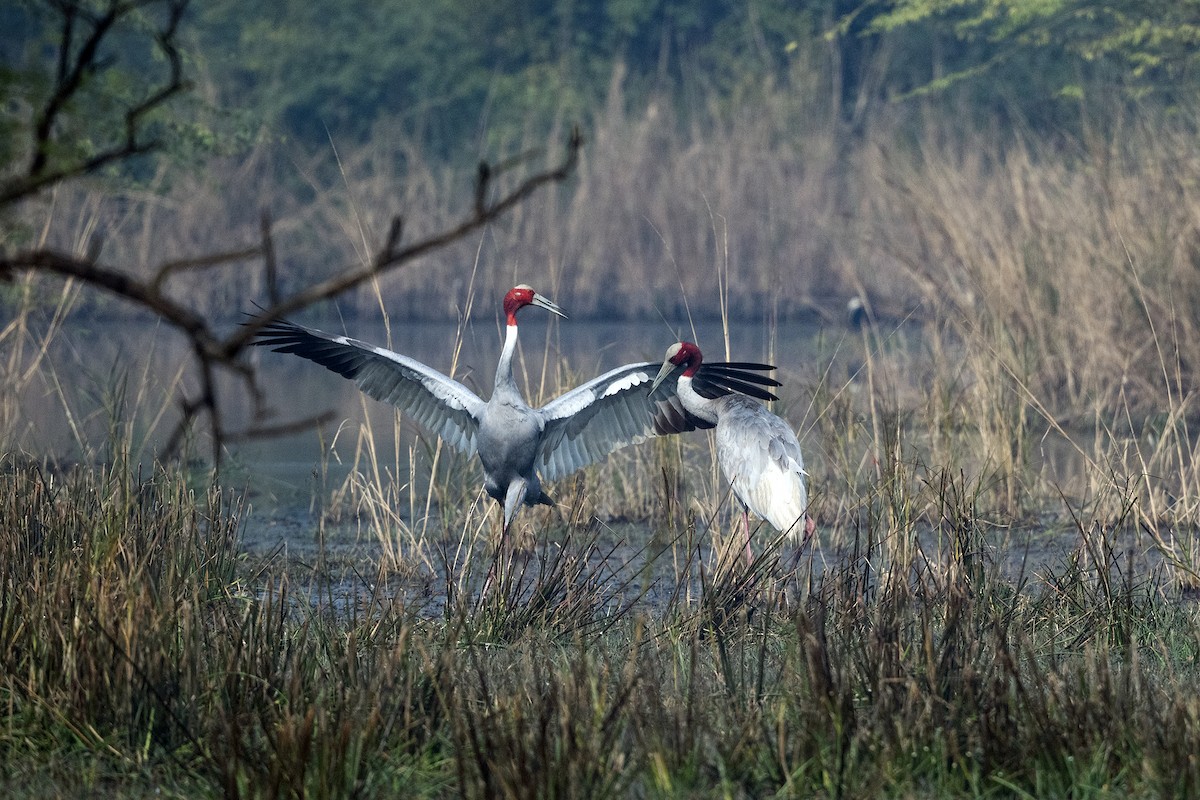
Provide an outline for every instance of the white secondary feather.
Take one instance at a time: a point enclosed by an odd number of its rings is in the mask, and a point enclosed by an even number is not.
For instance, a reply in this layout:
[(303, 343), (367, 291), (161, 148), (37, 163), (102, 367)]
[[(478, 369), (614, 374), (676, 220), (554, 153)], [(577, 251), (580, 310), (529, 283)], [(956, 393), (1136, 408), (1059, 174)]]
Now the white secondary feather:
[(651, 400), (652, 384), (658, 365), (647, 362), (626, 365), (610, 371), (554, 399), (539, 410), (546, 424), (538, 460), (543, 479), (551, 481), (596, 462), (618, 449), (644, 440), (654, 434), (654, 417), (657, 404), (672, 393), (670, 387), (660, 388)]
[(771, 440), (767, 447), (753, 454), (739, 447), (736, 454), (718, 440), (718, 458), (725, 474), (741, 502), (780, 531), (789, 531), (801, 521), (807, 507), (807, 498), (804, 481), (805, 473), (802, 463), (784, 452), (788, 442), (778, 437)]

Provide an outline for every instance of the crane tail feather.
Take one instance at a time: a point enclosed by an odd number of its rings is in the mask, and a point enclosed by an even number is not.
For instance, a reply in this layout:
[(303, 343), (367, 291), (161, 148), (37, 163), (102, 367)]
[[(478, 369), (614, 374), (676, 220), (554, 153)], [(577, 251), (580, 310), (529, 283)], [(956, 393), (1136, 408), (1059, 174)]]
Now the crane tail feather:
[(518, 511), (524, 502), (528, 488), (528, 482), (523, 478), (515, 478), (509, 482), (505, 497), (503, 511), (504, 523), (503, 528), (506, 533)]

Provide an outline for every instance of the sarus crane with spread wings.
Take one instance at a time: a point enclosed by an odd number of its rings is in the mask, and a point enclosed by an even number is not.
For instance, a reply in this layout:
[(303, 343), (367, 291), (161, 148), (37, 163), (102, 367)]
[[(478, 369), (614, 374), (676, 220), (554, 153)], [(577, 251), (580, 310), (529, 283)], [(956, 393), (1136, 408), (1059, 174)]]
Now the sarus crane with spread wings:
[[(461, 383), (412, 358), (344, 336), (330, 334), (283, 320), (266, 323), (253, 343), (301, 356), (354, 381), (366, 395), (397, 407), (455, 449), (467, 455), (477, 454), (483, 467), (485, 491), (502, 506), (501, 546), (521, 505), (554, 504), (543, 488), (543, 481), (553, 481), (600, 460), (616, 450), (649, 437), (693, 429), (686, 424), (689, 417), (675, 396), (674, 384), (656, 387), (653, 381), (658, 362), (632, 363), (613, 369), (561, 395), (538, 409), (528, 406), (513, 377), (513, 360), (518, 340), (517, 313), (530, 305), (566, 318), (560, 307), (526, 285), (518, 285), (507, 292), (502, 303), (507, 325), (491, 397), (486, 402)], [(774, 399), (760, 385), (779, 386), (778, 382), (754, 373), (774, 368), (768, 365), (743, 363), (705, 364), (700, 372), (712, 385)]]

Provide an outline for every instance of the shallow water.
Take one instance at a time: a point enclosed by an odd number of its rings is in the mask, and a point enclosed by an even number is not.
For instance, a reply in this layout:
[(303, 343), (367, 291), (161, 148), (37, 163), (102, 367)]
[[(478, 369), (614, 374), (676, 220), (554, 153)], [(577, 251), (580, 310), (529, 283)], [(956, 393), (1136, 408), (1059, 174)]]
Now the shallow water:
[[(550, 606), (569, 606), (571, 597), (587, 599), (590, 625), (632, 610), (636, 613), (707, 613), (712, 596), (726, 610), (767, 608), (781, 599), (797, 600), (825, 579), (854, 580), (854, 585), (878, 587), (898, 557), (899, 542), (867, 542), (864, 537), (838, 548), (824, 544), (819, 533), (806, 548), (774, 541), (774, 533), (764, 528), (754, 531), (755, 567), (751, 572), (741, 558), (740, 529), (662, 531), (645, 524), (592, 522), (573, 528), (544, 519), (520, 521), (528, 547), (514, 546), (506, 586), (517, 607), (547, 596)], [(355, 522), (325, 526), (319, 537), (308, 515), (278, 513), (249, 526), (243, 544), (248, 564), (274, 576), (287, 574), (292, 598), (348, 615), (397, 603), (424, 617), (441, 617), (454, 597), (477, 598), (495, 550), (485, 536), (469, 542), (451, 532), (402, 547), (399, 564), (387, 554), (396, 550), (368, 534)], [(1058, 579), (1080, 568), (1091, 583), (1103, 579), (1120, 588), (1128, 578), (1187, 604), (1199, 599), (1194, 589), (1176, 585), (1160, 551), (1143, 534), (1130, 530), (1085, 538), (1075, 529), (1039, 527), (978, 536), (967, 553), (945, 533), (921, 525), (914, 540), (916, 553), (904, 573), (936, 594), (953, 573), (969, 572), (989, 585), (1004, 584), (1036, 595), (1053, 589)], [(562, 559), (568, 579), (560, 583), (543, 578)], [(727, 587), (705, 594), (716, 583)]]
[[(351, 467), (360, 422), (369, 422), (380, 438), (379, 467), (419, 486), (425, 475), (408, 475), (407, 450), (411, 436), (393, 442), (393, 410), (364, 397), (351, 382), (295, 356), (254, 349), (250, 356), (258, 367), (276, 423), (331, 410), (336, 421), (320, 433), (310, 432), (229, 447), (222, 480), (247, 491), (252, 510), (245, 521), (244, 546), (253, 559), (278, 554), (344, 603), (357, 603), (372, 586), (374, 565), (388, 561), (387, 549), (360, 520), (338, 525), (322, 524), (312, 505), (325, 489), (339, 485)], [(809, 388), (822, 380), (850, 391), (864, 358), (864, 340), (856, 331), (818, 325), (734, 326), (729, 329), (730, 353), (724, 353), (725, 332), (718, 322), (691, 329), (659, 323), (557, 321), (526, 313), (516, 376), (531, 400), (548, 400), (547, 386), (572, 385), (626, 362), (660, 360), (667, 345), (681, 337), (699, 342), (709, 358), (764, 361), (777, 364), (784, 384), (776, 410), (796, 427), (810, 461), (821, 458), (821, 443), (814, 439)], [(147, 460), (170, 425), (146, 411), (159, 408), (187, 360), (186, 342), (171, 331), (152, 326), (77, 323), (51, 344), (52, 379), (31, 386), (22, 401), (23, 445), (29, 452), (71, 459), (79, 456), (78, 438), (102, 441), (114, 416), (128, 423)], [(591, 534), (563, 532), (564, 525), (544, 521), (530, 562), (536, 564), (566, 546), (618, 585), (634, 574), (618, 598), (640, 597), (659, 607), (679, 588), (685, 597), (699, 593), (701, 563), (713, 569), (713, 536), (700, 532), (689, 545), (655, 543), (651, 527), (592, 521), (585, 527), (597, 535), (598, 549), (589, 551), (578, 540)], [(452, 375), (488, 395), (502, 332), (494, 321), (476, 321), (461, 328), (454, 324), (391, 325), (391, 336), (378, 321), (304, 320), (305, 324), (387, 346)], [(447, 593), (445, 553), (463, 544), (434, 539), (407, 556), (411, 566), (391, 570), (392, 587), (437, 612)], [(1072, 445), (1049, 436), (1038, 444), (1043, 468), (1067, 481), (1079, 465)], [(226, 428), (235, 431), (253, 423), (246, 395), (235, 381), (224, 379), (220, 387)], [(919, 330), (900, 330), (884, 346), (898, 348), (918, 373), (923, 350)], [(805, 562), (812, 577), (845, 562), (848, 553), (823, 551), (818, 545)], [(1059, 558), (1073, 547), (1069, 535), (1054, 548), (1036, 545), (1037, 565)], [(487, 546), (474, 542), (477, 561), (487, 557)], [(1010, 545), (997, 544), (993, 556)]]

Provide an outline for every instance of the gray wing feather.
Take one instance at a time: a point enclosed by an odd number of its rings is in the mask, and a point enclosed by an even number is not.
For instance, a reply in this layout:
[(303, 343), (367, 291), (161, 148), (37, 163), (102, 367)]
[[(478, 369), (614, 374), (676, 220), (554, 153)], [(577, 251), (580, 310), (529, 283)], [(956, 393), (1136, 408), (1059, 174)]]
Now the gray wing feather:
[(344, 336), (336, 336), (286, 321), (277, 321), (267, 325), (260, 331), (254, 344), (301, 356), (355, 381), (359, 388), (370, 397), (401, 409), (415, 421), (457, 450), (468, 455), (475, 453), (479, 423), (485, 403), (466, 386), (409, 357)]
[(792, 431), (784, 424), (781, 430), (775, 431), (768, 446), (768, 454), (784, 470), (798, 470), (804, 473), (804, 463), (799, 443)]
[(667, 435), (693, 431), (699, 429), (712, 429), (715, 424), (694, 415), (686, 410), (677, 394), (672, 393), (656, 402), (656, 414), (654, 420), (654, 435)]
[(539, 410), (546, 424), (539, 452), (538, 464), (544, 480), (555, 480), (598, 461), (618, 449), (664, 432), (657, 430), (655, 421), (662, 406), (674, 397), (675, 381), (665, 381), (651, 397), (650, 389), (659, 367), (659, 363), (646, 362), (626, 365), (606, 373), (556, 398)]
[(756, 402), (735, 394), (720, 400), (725, 406), (717, 433), (718, 457), (723, 471), (741, 502), (778, 529), (795, 533), (801, 529), (795, 525), (807, 508), (807, 494), (804, 482), (805, 473), (799, 442), (788, 424)]

